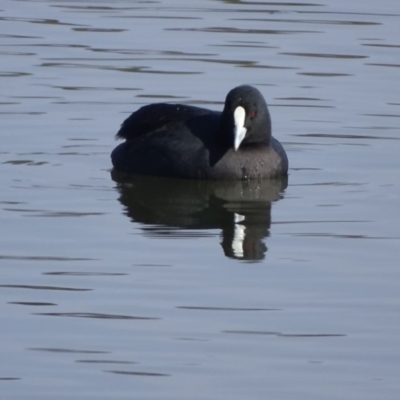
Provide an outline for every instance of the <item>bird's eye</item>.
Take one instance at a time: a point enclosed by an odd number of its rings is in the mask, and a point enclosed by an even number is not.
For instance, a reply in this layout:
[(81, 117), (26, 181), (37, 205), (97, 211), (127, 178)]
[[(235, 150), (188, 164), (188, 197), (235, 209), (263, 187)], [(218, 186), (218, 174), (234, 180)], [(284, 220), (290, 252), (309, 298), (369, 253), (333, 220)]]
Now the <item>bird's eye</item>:
[(252, 119), (256, 116), (256, 112), (255, 111), (251, 111), (249, 114), (249, 118)]

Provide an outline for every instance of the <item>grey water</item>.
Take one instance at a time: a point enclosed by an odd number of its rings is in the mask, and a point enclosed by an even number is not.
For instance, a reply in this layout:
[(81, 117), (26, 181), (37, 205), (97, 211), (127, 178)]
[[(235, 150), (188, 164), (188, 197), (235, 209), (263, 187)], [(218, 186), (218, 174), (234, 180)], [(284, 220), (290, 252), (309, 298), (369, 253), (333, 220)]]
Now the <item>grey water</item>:
[[(400, 157), (400, 7), (397, 0), (283, 2), (200, 0), (111, 1), (3, 0), (0, 4), (0, 399), (309, 399), (399, 399), (400, 388)], [(264, 94), (270, 109), (274, 135), (283, 143), (290, 161), (289, 179), (269, 182), (196, 182), (121, 175), (112, 170), (109, 155), (118, 142), (113, 138), (124, 118), (142, 105), (159, 101), (186, 103), (221, 110), (227, 91), (242, 83), (254, 85)]]

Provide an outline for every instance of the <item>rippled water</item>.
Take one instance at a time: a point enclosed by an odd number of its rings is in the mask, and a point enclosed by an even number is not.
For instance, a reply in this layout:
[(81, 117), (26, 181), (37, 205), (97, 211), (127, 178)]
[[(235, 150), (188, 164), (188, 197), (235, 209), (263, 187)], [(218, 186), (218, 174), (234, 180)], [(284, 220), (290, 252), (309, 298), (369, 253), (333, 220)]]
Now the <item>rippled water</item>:
[[(396, 0), (315, 2), (211, 1), (18, 1), (4, 0), (0, 5), (1, 167), (0, 318), (0, 397), (6, 399), (364, 399), (398, 399), (400, 364), (399, 215), (400, 63), (400, 8)], [(258, 86), (269, 104), (275, 136), (284, 143), (290, 162), (289, 181), (216, 183), (180, 181), (124, 176), (111, 171), (109, 155), (116, 144), (114, 136), (121, 122), (140, 105), (158, 101), (179, 102), (221, 109), (226, 93), (241, 82)]]

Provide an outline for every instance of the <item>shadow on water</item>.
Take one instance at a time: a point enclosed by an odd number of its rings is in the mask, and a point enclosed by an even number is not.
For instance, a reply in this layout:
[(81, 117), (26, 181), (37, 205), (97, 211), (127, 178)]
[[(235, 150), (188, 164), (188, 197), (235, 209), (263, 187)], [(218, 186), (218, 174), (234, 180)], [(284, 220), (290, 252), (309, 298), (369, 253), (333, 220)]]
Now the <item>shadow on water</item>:
[(284, 195), (284, 191), (288, 184), (288, 178), (258, 181), (196, 181), (139, 176), (126, 174), (113, 170), (111, 174), (112, 178), (117, 184), (117, 189), (120, 194), (119, 200), (125, 208), (125, 214), (134, 222), (142, 224), (144, 234), (151, 237), (166, 238), (180, 238), (208, 236), (205, 230), (220, 229), (222, 238), (221, 245), (226, 256), (241, 260), (255, 261), (264, 259), (267, 247), (263, 240), (270, 235), (272, 202), (280, 200)]

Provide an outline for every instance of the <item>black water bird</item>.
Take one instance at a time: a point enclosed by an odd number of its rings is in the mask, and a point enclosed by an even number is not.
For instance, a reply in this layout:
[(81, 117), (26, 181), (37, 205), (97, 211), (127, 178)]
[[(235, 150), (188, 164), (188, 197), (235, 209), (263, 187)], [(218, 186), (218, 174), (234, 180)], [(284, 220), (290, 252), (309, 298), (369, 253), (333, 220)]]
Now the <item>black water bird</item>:
[(288, 170), (288, 160), (283, 145), (271, 135), (271, 121), (267, 105), (261, 93), (252, 86), (244, 85), (231, 89), (226, 98), (224, 108), (222, 112), (187, 105), (159, 103), (142, 107), (125, 120), (117, 134), (117, 138), (122, 138), (126, 140), (115, 148), (111, 155), (113, 165), (116, 170), (129, 173), (177, 178), (213, 180), (241, 180), (271, 178), (285, 176)]

